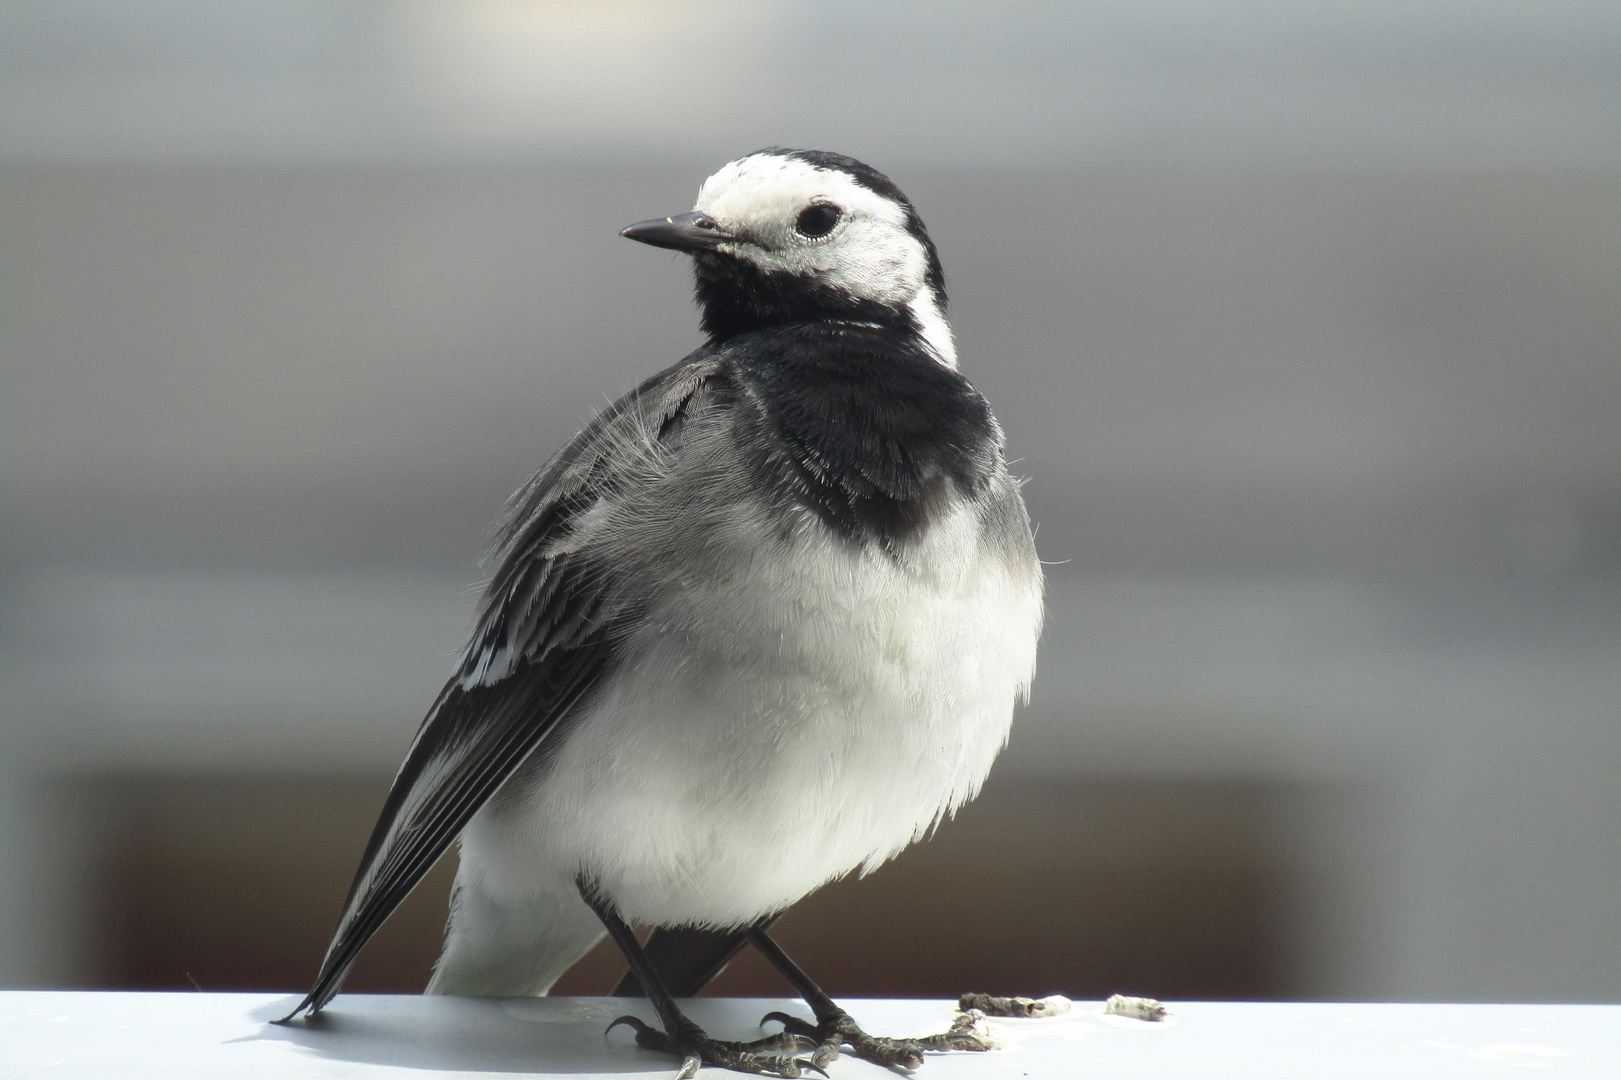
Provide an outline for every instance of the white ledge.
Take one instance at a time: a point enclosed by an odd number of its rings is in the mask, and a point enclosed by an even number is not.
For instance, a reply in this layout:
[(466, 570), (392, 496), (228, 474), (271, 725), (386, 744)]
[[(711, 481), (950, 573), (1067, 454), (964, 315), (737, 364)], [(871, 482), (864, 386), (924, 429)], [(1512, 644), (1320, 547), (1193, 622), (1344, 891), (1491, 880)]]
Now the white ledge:
[[(604, 1037), (606, 1024), (626, 1011), (653, 1020), (646, 1001), (596, 998), (481, 1000), (413, 996), (341, 995), (318, 1023), (279, 1027), (267, 1022), (294, 1006), (297, 996), (263, 994), (36, 992), (0, 992), (0, 1075), (116, 1079), (159, 1075), (177, 1080), (264, 1076), (280, 1080), (491, 1075), (565, 1076), (572, 1079), (674, 1073), (671, 1059), (636, 1048), (625, 1028)], [(1008, 1039), (1008, 1049), (991, 1053), (930, 1055), (922, 1077), (1013, 1077), (1244, 1080), (1268, 1076), (1453, 1080), (1521, 1075), (1612, 1080), (1621, 1074), (1621, 1005), (1169, 1003), (1170, 1016), (1161, 1024), (1105, 1015), (1100, 1002), (1077, 1002), (1070, 1013), (1050, 1019), (992, 1021)], [(945, 1028), (954, 1004), (932, 1001), (843, 1001), (873, 1035), (921, 1035)], [(701, 999), (689, 1003), (692, 1017), (718, 1037), (756, 1038), (759, 1018), (774, 1008), (809, 1016), (801, 1002), (765, 999)], [(847, 1057), (829, 1067), (834, 1080), (874, 1080), (895, 1074)]]

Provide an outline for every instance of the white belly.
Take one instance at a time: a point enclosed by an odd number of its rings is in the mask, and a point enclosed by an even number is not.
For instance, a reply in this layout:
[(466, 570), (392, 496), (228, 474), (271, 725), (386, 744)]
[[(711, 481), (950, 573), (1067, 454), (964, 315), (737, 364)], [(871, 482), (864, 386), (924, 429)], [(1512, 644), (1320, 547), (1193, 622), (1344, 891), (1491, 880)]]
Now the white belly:
[(899, 560), (843, 545), (817, 527), (785, 543), (744, 519), (709, 560), (697, 560), (651, 613), (645, 631), (631, 640), (612, 686), (568, 734), (541, 782), (524, 792), (507, 792), (477, 817), (464, 838), (464, 865), (490, 897), (532, 898), (585, 871), (631, 920), (655, 924), (739, 925), (785, 907), (831, 878), (878, 866), (976, 793), (1007, 736), (1015, 700), (1029, 687), (1041, 617), (1040, 569), (1010, 564), (984, 540), (967, 508), (937, 524)]

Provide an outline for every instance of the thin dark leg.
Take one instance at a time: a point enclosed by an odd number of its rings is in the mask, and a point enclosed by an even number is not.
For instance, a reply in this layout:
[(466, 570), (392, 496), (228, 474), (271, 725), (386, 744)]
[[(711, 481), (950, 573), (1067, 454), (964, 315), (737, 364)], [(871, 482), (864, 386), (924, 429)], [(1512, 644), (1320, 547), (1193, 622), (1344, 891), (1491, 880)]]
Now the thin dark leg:
[(639, 1047), (664, 1051), (681, 1058), (678, 1080), (690, 1079), (704, 1063), (738, 1071), (797, 1079), (805, 1067), (821, 1073), (817, 1064), (788, 1055), (757, 1053), (761, 1050), (794, 1049), (799, 1045), (798, 1037), (789, 1033), (747, 1044), (713, 1039), (679, 1009), (631, 929), (610, 902), (600, 896), (583, 876), (577, 883), (581, 896), (597, 915), (625, 957), (664, 1027), (661, 1032), (634, 1016), (618, 1017), (608, 1029), (623, 1024), (634, 1029)]
[(781, 948), (766, 932), (764, 928), (754, 927), (745, 933), (757, 949), (785, 978), (795, 990), (811, 1007), (820, 1022), (825, 1016), (842, 1011), (836, 1004)]
[(669, 1036), (676, 1039), (679, 1035), (701, 1030), (680, 1011), (649, 961), (631, 929), (608, 903), (602, 899), (582, 880), (580, 887), (581, 895), (603, 923), (626, 959)]
[[(655, 930), (642, 948), (670, 994), (675, 998), (694, 997), (718, 975), (748, 942), (746, 930), (707, 930), (688, 928), (661, 928)], [(643, 997), (642, 985), (633, 971), (627, 971), (611, 994), (618, 997)], [(763, 929), (768, 928), (778, 917), (772, 915), (755, 924)]]
[(747, 930), (748, 939), (784, 977), (810, 1006), (817, 1020), (815, 1028), (785, 1013), (772, 1013), (765, 1018), (782, 1023), (785, 1032), (816, 1040), (817, 1046), (810, 1059), (817, 1065), (824, 1066), (838, 1057), (841, 1045), (849, 1045), (857, 1056), (889, 1068), (914, 1069), (922, 1064), (924, 1050), (958, 1050), (981, 1051), (994, 1049), (996, 1044), (975, 1028), (979, 1015), (964, 1012), (946, 1033), (915, 1040), (900, 1040), (870, 1036), (799, 967), (760, 926)]

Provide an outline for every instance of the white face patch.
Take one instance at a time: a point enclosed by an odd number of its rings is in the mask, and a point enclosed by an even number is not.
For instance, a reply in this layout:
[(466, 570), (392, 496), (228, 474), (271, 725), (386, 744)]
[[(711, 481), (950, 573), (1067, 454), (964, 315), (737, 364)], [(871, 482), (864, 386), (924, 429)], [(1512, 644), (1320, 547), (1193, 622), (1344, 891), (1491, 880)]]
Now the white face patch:
[[(908, 231), (906, 207), (863, 186), (843, 172), (776, 154), (760, 153), (732, 161), (703, 182), (694, 209), (711, 217), (721, 228), (741, 238), (739, 242), (720, 245), (719, 252), (751, 262), (764, 272), (807, 275), (858, 298), (894, 308), (910, 308), (929, 346), (943, 363), (955, 366), (955, 350), (939, 299), (927, 282), (929, 259), (923, 244)], [(837, 207), (839, 217), (832, 229), (822, 236), (807, 236), (796, 228), (804, 211), (817, 206)]]

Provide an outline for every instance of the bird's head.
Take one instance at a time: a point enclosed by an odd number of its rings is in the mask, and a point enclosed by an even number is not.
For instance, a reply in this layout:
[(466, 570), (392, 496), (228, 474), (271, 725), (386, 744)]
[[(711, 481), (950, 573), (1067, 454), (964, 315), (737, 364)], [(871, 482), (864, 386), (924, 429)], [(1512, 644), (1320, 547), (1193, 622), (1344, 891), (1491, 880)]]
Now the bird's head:
[(854, 159), (830, 152), (769, 148), (729, 162), (702, 184), (693, 212), (641, 222), (624, 229), (621, 235), (649, 244), (688, 252), (694, 256), (697, 298), (703, 311), (703, 329), (717, 340), (756, 328), (801, 322), (843, 320), (878, 323), (917, 333), (943, 364), (955, 366), (955, 351), (944, 313), (947, 300), (937, 251), (913, 205), (885, 175)]

